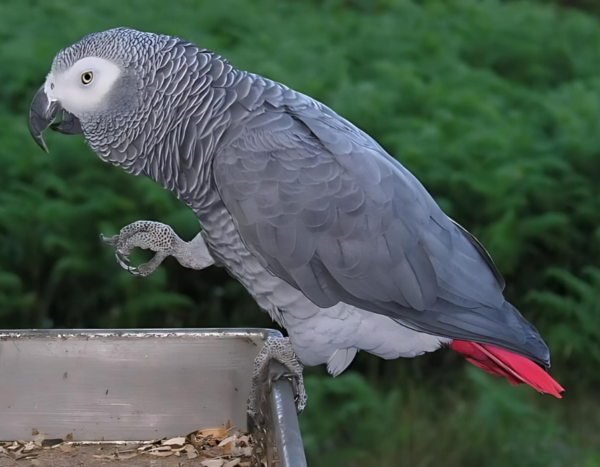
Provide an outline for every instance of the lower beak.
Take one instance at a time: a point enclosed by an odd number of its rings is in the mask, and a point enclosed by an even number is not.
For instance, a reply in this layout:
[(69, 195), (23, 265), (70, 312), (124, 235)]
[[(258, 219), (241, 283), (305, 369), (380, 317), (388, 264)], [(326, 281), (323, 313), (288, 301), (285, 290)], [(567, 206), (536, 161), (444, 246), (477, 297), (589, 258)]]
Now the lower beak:
[[(43, 131), (49, 127), (53, 130), (65, 134), (81, 134), (82, 130), (79, 120), (75, 116), (63, 109), (57, 101), (49, 101), (43, 85), (37, 93), (34, 98), (31, 105), (29, 115), (29, 128), (32, 136), (36, 142), (44, 151), (49, 152), (42, 135)], [(52, 124), (59, 113), (62, 113), (62, 121)]]

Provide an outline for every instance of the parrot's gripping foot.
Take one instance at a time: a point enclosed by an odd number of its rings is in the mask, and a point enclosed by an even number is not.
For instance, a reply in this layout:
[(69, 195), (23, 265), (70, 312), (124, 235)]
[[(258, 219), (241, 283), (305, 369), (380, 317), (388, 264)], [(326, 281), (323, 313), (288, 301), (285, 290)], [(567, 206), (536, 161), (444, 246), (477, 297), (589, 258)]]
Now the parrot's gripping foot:
[[(127, 270), (132, 274), (138, 276), (147, 276), (153, 273), (156, 268), (163, 262), (165, 258), (172, 254), (174, 250), (174, 240), (179, 238), (170, 226), (161, 223), (149, 221), (137, 221), (121, 229), (119, 234), (109, 238), (100, 235), (101, 240), (110, 245), (117, 247), (115, 255), (120, 266)], [(148, 262), (137, 267), (128, 266), (130, 253), (136, 247), (144, 249), (149, 249), (156, 252), (155, 256)]]
[[(174, 256), (183, 266), (194, 269), (201, 269), (214, 264), (214, 260), (208, 251), (202, 235), (198, 234), (191, 242), (186, 242), (180, 239), (170, 226), (158, 222), (148, 221), (138, 221), (124, 227), (119, 234), (108, 238), (101, 234), (100, 239), (104, 242), (117, 248), (115, 253), (118, 263), (125, 269), (134, 275), (143, 277), (152, 274), (161, 263), (169, 256)], [(155, 252), (154, 257), (148, 262), (137, 267), (129, 266), (129, 256), (134, 248), (150, 249)]]
[[(255, 422), (260, 411), (262, 395), (269, 393), (271, 384), (275, 380), (283, 378), (287, 378), (292, 382), (294, 393), (297, 412), (300, 413), (304, 410), (307, 400), (303, 379), (303, 366), (298, 359), (288, 338), (279, 337), (277, 338), (268, 338), (255, 360), (252, 386), (248, 404), (248, 414)], [(273, 374), (270, 371), (270, 361), (275, 360), (284, 366), (287, 371), (279, 374)]]

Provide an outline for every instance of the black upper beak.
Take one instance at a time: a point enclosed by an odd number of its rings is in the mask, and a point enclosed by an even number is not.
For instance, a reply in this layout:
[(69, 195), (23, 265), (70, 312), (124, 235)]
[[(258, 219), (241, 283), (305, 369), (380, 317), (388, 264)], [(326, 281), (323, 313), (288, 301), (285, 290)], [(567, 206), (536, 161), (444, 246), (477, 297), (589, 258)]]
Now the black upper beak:
[(37, 93), (34, 98), (31, 105), (29, 115), (29, 127), (31, 134), (36, 142), (45, 152), (49, 152), (43, 138), (42, 133), (53, 121), (58, 111), (59, 107), (57, 102), (49, 102), (43, 86), (42, 86)]
[[(81, 134), (82, 130), (79, 120), (73, 115), (63, 109), (57, 101), (50, 102), (44, 90), (44, 86), (42, 86), (37, 93), (32, 102), (29, 114), (29, 127), (31, 134), (36, 142), (44, 151), (49, 152), (42, 135), (43, 131), (49, 127), (53, 130), (65, 134)], [(62, 116), (62, 120), (57, 123), (52, 123), (60, 112)]]

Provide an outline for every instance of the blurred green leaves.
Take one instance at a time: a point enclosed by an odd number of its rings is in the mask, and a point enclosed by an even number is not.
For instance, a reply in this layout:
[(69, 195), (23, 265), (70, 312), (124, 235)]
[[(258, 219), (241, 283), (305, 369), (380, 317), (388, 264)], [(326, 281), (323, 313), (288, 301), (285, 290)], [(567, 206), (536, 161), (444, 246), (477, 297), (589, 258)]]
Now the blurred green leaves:
[(528, 298), (543, 309), (548, 321), (554, 324), (546, 330), (545, 336), (549, 343), (553, 344), (554, 348), (561, 349), (563, 353), (562, 357), (576, 361), (588, 371), (592, 372), (596, 370), (600, 364), (600, 269), (592, 266), (585, 268), (582, 277), (578, 277), (568, 271), (556, 268), (552, 268), (547, 271), (547, 275), (558, 285), (560, 293), (548, 290), (530, 292)]
[[(468, 374), (474, 396), (467, 401), (448, 388), (416, 387), (410, 380), (396, 388), (383, 392), (357, 373), (344, 374), (334, 380), (314, 377), (307, 378), (306, 383), (311, 406), (300, 419), (309, 464), (336, 467), (360, 465), (369, 466), (403, 466), (420, 467), (442, 465), (481, 466), (501, 467), (508, 466), (557, 467), (581, 465), (594, 456), (594, 451), (576, 448), (572, 435), (560, 423), (557, 412), (550, 404), (539, 404), (532, 402), (537, 396), (523, 387), (516, 388), (502, 384), (473, 367), (469, 369)], [(321, 417), (310, 411), (315, 407), (321, 408)]]

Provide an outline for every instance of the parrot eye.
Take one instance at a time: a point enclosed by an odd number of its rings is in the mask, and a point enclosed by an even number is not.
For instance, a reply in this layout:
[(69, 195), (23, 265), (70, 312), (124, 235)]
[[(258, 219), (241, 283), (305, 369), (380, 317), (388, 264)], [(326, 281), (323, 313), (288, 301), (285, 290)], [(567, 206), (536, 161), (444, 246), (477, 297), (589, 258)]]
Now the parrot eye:
[(81, 80), (84, 85), (87, 85), (91, 83), (93, 79), (93, 72), (89, 71), (85, 72), (81, 75)]

